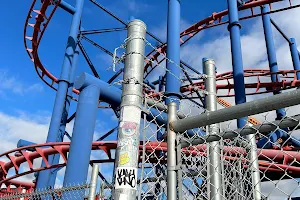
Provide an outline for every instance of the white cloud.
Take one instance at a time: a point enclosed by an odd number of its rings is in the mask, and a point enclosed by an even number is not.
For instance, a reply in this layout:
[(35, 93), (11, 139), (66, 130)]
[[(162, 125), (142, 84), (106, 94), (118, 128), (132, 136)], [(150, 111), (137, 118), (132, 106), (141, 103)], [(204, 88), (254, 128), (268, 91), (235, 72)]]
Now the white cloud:
[[(152, 28), (150, 28), (150, 32), (153, 33), (153, 34), (164, 42), (168, 41), (167, 40), (167, 23), (166, 21), (164, 22), (158, 26), (156, 26)], [(192, 25), (191, 23), (184, 19), (181, 19), (180, 22), (180, 31), (182, 31), (186, 29)], [(202, 34), (201, 32), (195, 36), (193, 40), (199, 40), (201, 38)]]
[(0, 94), (5, 94), (9, 91), (13, 92), (15, 94), (23, 96), (25, 93), (29, 92), (38, 93), (43, 92), (44, 88), (42, 84), (40, 83), (36, 83), (32, 85), (26, 84), (20, 81), (20, 80), (18, 77), (18, 76), (11, 75), (7, 70), (0, 70), (0, 83), (1, 81), (0, 90)]
[(2, 112), (0, 112), (0, 133), (1, 141), (0, 152), (4, 152), (17, 147), (17, 143), (19, 139), (22, 139), (34, 142), (41, 143), (45, 141), (48, 130), (48, 123), (42, 123), (44, 124), (39, 123), (40, 119), (40, 117), (34, 118), (29, 119), (29, 117), (24, 115), (24, 113), (18, 116), (16, 116), (8, 115)]

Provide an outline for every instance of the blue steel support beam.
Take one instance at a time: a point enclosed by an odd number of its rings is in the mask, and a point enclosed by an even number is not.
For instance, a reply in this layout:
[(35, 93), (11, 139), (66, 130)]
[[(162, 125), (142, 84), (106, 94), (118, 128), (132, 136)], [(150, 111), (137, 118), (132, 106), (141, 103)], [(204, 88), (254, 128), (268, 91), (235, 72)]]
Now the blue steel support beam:
[[(72, 101), (71, 97), (73, 93), (73, 89), (74, 81), (77, 69), (78, 60), (79, 56), (79, 45), (77, 45), (74, 54), (72, 62), (72, 67), (70, 77), (70, 86), (72, 87), (69, 87), (64, 110), (59, 131), (59, 134), (57, 138), (57, 142), (63, 142), (63, 141), (65, 134), (66, 125), (68, 120), (68, 115), (71, 101)], [(51, 172), (48, 182), (48, 187), (54, 188), (55, 183), (58, 170), (52, 169)], [(53, 160), (52, 164), (58, 164), (59, 162), (60, 156), (59, 154), (55, 154)]]
[[(242, 57), (241, 45), (240, 34), (240, 30), (241, 26), (239, 22), (237, 3), (237, 1), (235, 0), (227, 0), (229, 13), (229, 24), (228, 29), (230, 33), (231, 49), (232, 60), (233, 70), (234, 88), (235, 94), (235, 103), (238, 104), (245, 103), (246, 101), (245, 85), (244, 78), (243, 64)], [(238, 128), (242, 128), (246, 123), (248, 118), (244, 117), (237, 120), (237, 122)]]
[[(228, 30), (230, 31), (231, 47), (232, 58), (233, 72), (234, 88), (235, 94), (235, 101), (236, 105), (241, 104), (246, 102), (245, 86), (243, 65), (241, 45), (240, 32), (241, 25), (239, 23), (238, 11), (237, 4), (236, 0), (227, 0), (228, 4), (229, 20)], [(249, 157), (249, 161), (251, 164), (250, 171), (251, 169), (251, 179), (252, 177), (251, 185), (248, 186), (253, 188), (253, 199), (257, 200), (261, 200), (260, 176), (258, 168), (258, 161), (256, 149), (256, 142), (254, 134), (246, 136), (246, 138), (251, 146), (247, 151)], [(238, 128), (242, 128), (246, 125), (247, 121), (247, 117), (244, 117), (237, 120), (237, 124)]]
[[(76, 10), (73, 6), (62, 0), (61, 1), (59, 5), (59, 7), (71, 14), (73, 14), (71, 15), (75, 14)], [(58, 0), (54, 0), (55, 3), (58, 3)]]
[[(278, 72), (278, 66), (277, 62), (275, 45), (273, 39), (272, 27), (270, 18), (270, 14), (264, 14), (267, 13), (270, 11), (269, 6), (262, 6), (262, 13), (263, 13), (262, 17), (264, 32), (266, 44), (268, 58), (270, 71), (271, 72), (275, 73)], [(286, 113), (284, 108), (282, 108), (276, 110), (277, 119), (279, 120), (283, 118), (281, 117), (284, 117)], [(280, 82), (280, 77), (276, 74), (272, 74), (271, 77), (271, 81), (274, 82)], [(280, 93), (280, 91), (274, 91), (273, 94), (275, 95)]]
[[(300, 70), (300, 64), (298, 52), (296, 41), (294, 38), (290, 38), (290, 48), (291, 54), (294, 70)], [(297, 80), (300, 80), (300, 72), (297, 72), (296, 74)]]
[[(81, 184), (87, 183), (86, 182), (89, 164), (94, 131), (96, 122), (100, 92), (100, 87), (94, 84), (83, 88), (76, 88), (81, 91), (78, 102), (72, 137), (66, 170), (64, 178), (63, 186), (67, 186)], [(72, 195), (72, 199), (83, 199), (83, 197), (79, 195)], [(63, 194), (63, 199), (67, 199), (67, 197), (69, 192)]]
[[(78, 41), (77, 37), (79, 30), (81, 16), (84, 2), (84, 0), (76, 0), (76, 12), (74, 13), (70, 30), (66, 48), (61, 72), (53, 110), (47, 138), (46, 142), (56, 142), (58, 137), (60, 128), (61, 122), (65, 108), (65, 104), (67, 92), (70, 85), (70, 78), (72, 62), (75, 51)], [(45, 170), (40, 172), (38, 176), (36, 188), (39, 189), (46, 189), (49, 180), (50, 170)], [(43, 161), (42, 166), (45, 166), (45, 163)], [(53, 163), (49, 163), (50, 165)]]
[[(116, 87), (112, 86), (105, 82), (101, 80), (96, 78), (93, 76), (86, 73), (82, 73), (77, 79), (75, 82), (75, 88), (83, 88), (88, 86), (94, 84), (98, 85), (101, 89), (101, 94), (99, 100), (110, 104), (115, 108), (120, 106), (121, 102), (121, 97), (122, 91)], [(151, 121), (155, 118), (152, 116), (157, 116), (155, 119), (158, 124), (158, 125), (167, 124), (167, 117), (166, 113), (160, 113), (162, 112), (152, 108), (147, 116), (147, 121)], [(190, 135), (194, 135), (193, 131), (189, 129), (188, 134)], [(204, 134), (203, 132), (200, 133)]]
[[(167, 56), (172, 62), (167, 61), (166, 84), (166, 89), (165, 94), (169, 96), (170, 98), (175, 99), (179, 99), (181, 95), (180, 94), (180, 88), (181, 84), (180, 77), (180, 72), (181, 70), (179, 66), (180, 66), (180, 1), (178, 0), (169, 0), (168, 4), (168, 8), (167, 41)], [(166, 101), (166, 105), (168, 105), (171, 101), (171, 100), (167, 98)], [(179, 100), (177, 100), (176, 104), (179, 104)]]

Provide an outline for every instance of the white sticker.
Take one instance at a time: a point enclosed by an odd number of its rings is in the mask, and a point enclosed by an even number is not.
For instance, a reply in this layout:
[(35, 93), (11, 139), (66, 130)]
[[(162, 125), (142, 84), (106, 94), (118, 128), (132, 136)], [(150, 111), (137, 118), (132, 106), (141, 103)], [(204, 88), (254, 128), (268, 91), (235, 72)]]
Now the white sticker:
[(140, 108), (133, 106), (124, 106), (123, 108), (123, 112), (121, 117), (123, 121), (129, 121), (134, 122), (139, 124), (140, 122), (141, 116), (141, 112)]
[(127, 194), (120, 194), (119, 199), (122, 200), (127, 200), (128, 196)]
[(133, 189), (137, 190), (137, 169), (133, 167), (118, 167), (116, 173), (115, 177), (116, 189)]

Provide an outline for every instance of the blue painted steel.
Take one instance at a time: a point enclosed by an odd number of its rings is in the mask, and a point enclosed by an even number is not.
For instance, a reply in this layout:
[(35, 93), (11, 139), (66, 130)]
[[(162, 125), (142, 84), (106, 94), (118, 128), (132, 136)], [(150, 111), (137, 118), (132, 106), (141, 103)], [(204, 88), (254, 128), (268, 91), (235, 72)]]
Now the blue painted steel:
[[(74, 126), (68, 159), (68, 163), (67, 163), (63, 186), (68, 186), (76, 184), (81, 184), (86, 183), (87, 176), (89, 164), (94, 131), (96, 122), (100, 92), (100, 87), (95, 84), (86, 87), (82, 89), (79, 98), (77, 106), (77, 110), (75, 119)], [(74, 195), (71, 199), (83, 199), (78, 195)], [(67, 195), (65, 192), (63, 196)]]
[[(269, 64), (270, 72), (278, 72), (278, 66), (277, 62), (275, 45), (273, 39), (272, 26), (269, 14), (264, 14), (270, 11), (269, 6), (264, 6), (263, 5), (262, 10), (263, 16), (262, 14), (263, 25), (265, 38), (267, 51)], [(277, 118), (275, 118), (279, 120), (286, 115), (285, 110), (284, 108), (283, 108), (276, 110)], [(272, 82), (280, 82), (280, 77), (276, 74), (272, 74), (271, 77)], [(278, 94), (281, 92), (279, 91), (273, 91), (274, 95)]]
[[(181, 82), (179, 79), (180, 75), (180, 39), (180, 1), (178, 0), (169, 0), (168, 4), (168, 8), (167, 41), (167, 56), (172, 62), (167, 61), (166, 84), (166, 95), (170, 95), (168, 96), (175, 99), (178, 99), (178, 95), (180, 94), (180, 90)], [(167, 104), (175, 100), (171, 100), (167, 98), (166, 100), (166, 104)], [(179, 103), (178, 101), (177, 104)]]
[(151, 89), (155, 90), (155, 85), (150, 82), (148, 81), (150, 80), (144, 80), (144, 83), (148, 85), (150, 88), (151, 86)]
[[(76, 10), (73, 6), (66, 2), (62, 0), (61, 1), (59, 5), (59, 7), (71, 14), (73, 14), (77, 11)], [(57, 0), (53, 1), (56, 3), (59, 1)]]
[[(292, 60), (294, 68), (294, 70), (300, 70), (300, 64), (298, 52), (296, 41), (294, 38), (290, 38), (290, 48)], [(300, 71), (296, 73), (297, 80), (300, 80)]]
[(237, 0), (237, 6), (239, 7), (241, 7), (246, 3), (242, 0)]
[[(65, 107), (62, 118), (58, 136), (57, 141), (58, 142), (62, 142), (64, 138), (65, 134), (65, 132), (68, 116), (70, 104), (72, 100), (71, 97), (73, 93), (73, 88), (75, 76), (76, 74), (78, 61), (80, 49), (79, 50), (79, 45), (77, 45), (74, 54), (72, 62), (72, 66), (70, 78), (71, 87), (69, 87), (68, 92), (67, 99), (66, 97)], [(51, 169), (50, 176), (48, 182), (48, 187), (53, 188), (55, 184), (57, 174), (58, 170), (54, 169)], [(54, 164), (58, 164), (59, 162), (60, 156), (61, 155), (57, 154), (52, 157), (54, 157), (52, 163)]]
[(20, 139), (17, 144), (17, 148), (23, 147), (26, 146), (34, 145), (37, 144), (26, 140)]
[(79, 77), (78, 76), (75, 82), (75, 88), (80, 88), (80, 89), (92, 84), (97, 84), (101, 89), (101, 91), (100, 100), (110, 104), (114, 107), (119, 107), (121, 102), (121, 97), (122, 91), (114, 86), (109, 84), (86, 73), (81, 73)]
[[(229, 24), (228, 29), (230, 32), (232, 61), (233, 69), (234, 90), (235, 92), (235, 103), (238, 104), (245, 103), (246, 101), (245, 85), (244, 78), (243, 64), (242, 57), (241, 45), (240, 34), (240, 29), (241, 27), (239, 23), (237, 4), (237, 0), (227, 0), (229, 13)], [(244, 117), (237, 120), (237, 124), (238, 128), (242, 128), (246, 123), (248, 118)]]
[[(110, 85), (102, 80), (98, 79), (93, 76), (86, 73), (81, 73), (81, 74), (77, 79), (75, 82), (75, 88), (77, 88), (81, 89), (93, 84), (97, 85), (101, 88), (101, 92), (100, 99), (102, 101), (110, 104), (114, 107), (119, 107), (121, 103), (121, 97), (122, 91), (114, 86)], [(167, 124), (167, 117), (166, 113), (162, 112), (159, 111), (153, 108), (152, 108), (146, 118), (147, 118), (148, 121), (152, 121), (156, 115), (155, 120), (158, 125)], [(194, 134), (192, 130), (188, 130), (188, 134), (192, 136)], [(200, 133), (204, 134), (204, 131)]]
[(278, 144), (279, 146), (278, 139), (281, 137), (286, 145), (288, 141), (289, 142), (295, 147), (300, 147), (300, 141), (296, 138), (287, 134), (285, 131), (281, 130), (278, 130), (269, 134), (265, 137), (261, 139), (257, 142), (257, 147), (260, 148), (268, 149), (272, 148), (275, 144)]
[[(64, 110), (67, 91), (70, 85), (70, 77), (72, 62), (74, 54), (78, 41), (77, 37), (78, 35), (78, 28), (80, 24), (81, 17), (84, 1), (85, 0), (76, 0), (76, 11), (73, 16), (72, 22), (69, 34), (66, 50), (59, 81), (53, 110), (47, 138), (46, 142), (56, 142), (59, 132), (61, 122), (63, 115)], [(46, 189), (48, 183), (50, 172), (52, 170), (45, 170), (40, 172), (38, 176), (36, 188), (39, 189)], [(50, 158), (50, 165), (53, 159)], [(45, 166), (45, 163), (43, 161), (42, 166)]]
[[(25, 147), (31, 145), (36, 145), (36, 143), (29, 141), (21, 139), (20, 139), (17, 144), (17, 148)], [(31, 151), (36, 151), (36, 149), (34, 148), (26, 148), (26, 150)], [(46, 147), (38, 147), (41, 148), (48, 148)]]

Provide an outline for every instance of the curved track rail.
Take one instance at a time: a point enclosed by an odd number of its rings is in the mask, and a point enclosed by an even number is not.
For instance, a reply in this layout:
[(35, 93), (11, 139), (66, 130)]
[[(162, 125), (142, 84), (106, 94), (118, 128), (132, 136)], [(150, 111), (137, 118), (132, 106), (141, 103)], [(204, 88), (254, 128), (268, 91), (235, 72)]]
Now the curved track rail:
[[(27, 183), (20, 183), (13, 180), (13, 179), (32, 173), (41, 171), (46, 169), (50, 169), (65, 166), (67, 162), (67, 154), (70, 148), (70, 142), (61, 142), (59, 143), (52, 143), (32, 145), (15, 149), (7, 152), (0, 155), (0, 158), (6, 158), (7, 162), (1, 161), (0, 164), (0, 185), (5, 184), (7, 185), (12, 184), (22, 186), (27, 186), (27, 188), (31, 188), (33, 184)], [(286, 173), (295, 176), (300, 177), (300, 168), (292, 165), (298, 161), (300, 164), (300, 153), (293, 151), (269, 150), (262, 149), (258, 149), (259, 165), (261, 171), (275, 172), (281, 174), (281, 175)], [(108, 159), (94, 160), (89, 161), (92, 163), (110, 163), (115, 161), (112, 157), (111, 150), (115, 150), (117, 146), (117, 141), (106, 141), (104, 142), (93, 142), (92, 149), (94, 151), (104, 151)], [(156, 142), (149, 142), (144, 147), (140, 144), (140, 154), (143, 149), (152, 156), (149, 160), (153, 163), (157, 163), (157, 160), (154, 151), (162, 152), (161, 151), (167, 152), (167, 144), (164, 142), (160, 143)], [(239, 159), (242, 155), (246, 155), (247, 153), (245, 149), (240, 147), (227, 147), (225, 146), (223, 151), (225, 160), (229, 161)], [(206, 156), (206, 145), (197, 145), (199, 146), (182, 149), (187, 154), (191, 154), (194, 156)], [(55, 165), (49, 165), (48, 155), (60, 154), (63, 159), (62, 163)], [(41, 158), (45, 161), (46, 165), (45, 167), (37, 167), (32, 163)], [(10, 176), (8, 174), (11, 169), (16, 173)], [(27, 151), (27, 149), (33, 149), (36, 150), (32, 152)], [(244, 167), (248, 167), (245, 162)], [(271, 159), (275, 162), (270, 162)]]

